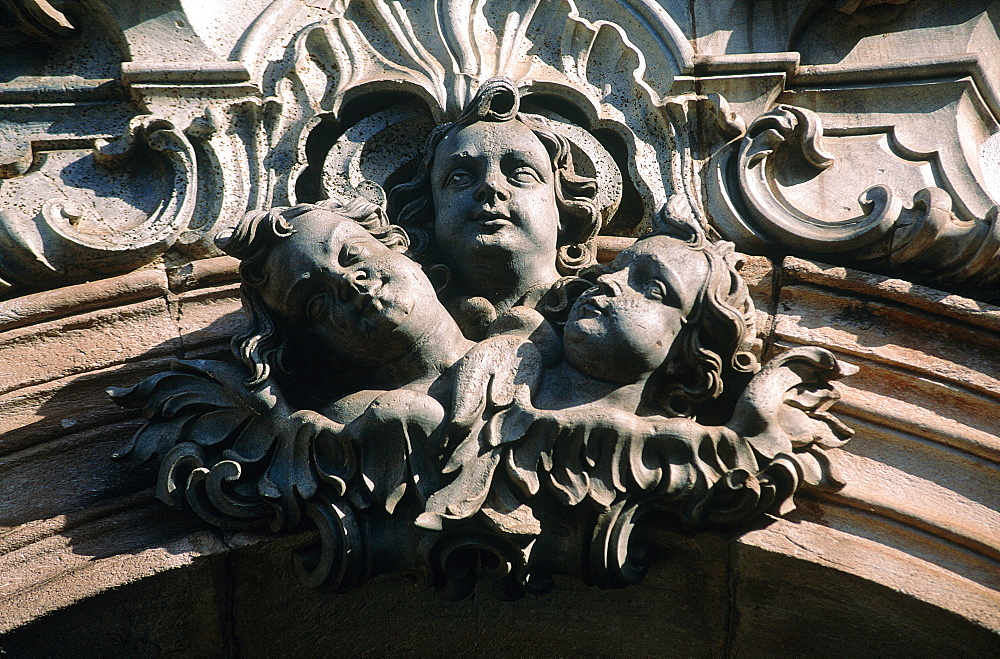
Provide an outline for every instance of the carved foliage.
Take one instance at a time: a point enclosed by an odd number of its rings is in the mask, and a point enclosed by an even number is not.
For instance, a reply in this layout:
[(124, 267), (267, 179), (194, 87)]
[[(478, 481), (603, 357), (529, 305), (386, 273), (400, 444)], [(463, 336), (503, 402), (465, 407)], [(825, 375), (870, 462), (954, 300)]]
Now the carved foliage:
[[(346, 205), (308, 206), (251, 213), (222, 244), (243, 259), (243, 294), (252, 326), (234, 342), (234, 354), (247, 365), (202, 360), (180, 363), (130, 389), (111, 392), (120, 405), (142, 410), (148, 420), (118, 458), (158, 467), (157, 496), (221, 528), (291, 530), (308, 521), (319, 528), (320, 546), (296, 559), (305, 583), (346, 589), (381, 571), (410, 571), (454, 597), (469, 593), (481, 569), (493, 574), (504, 597), (550, 588), (552, 573), (576, 573), (605, 588), (637, 582), (644, 572), (641, 542), (633, 533), (653, 511), (686, 528), (738, 527), (767, 513), (785, 514), (801, 484), (835, 488), (841, 484), (825, 452), (844, 443), (852, 433), (827, 412), (837, 396), (830, 382), (854, 371), (821, 348), (798, 348), (774, 359), (749, 380), (729, 421), (719, 427), (698, 422), (697, 404), (714, 405), (724, 386), (737, 386), (734, 376), (755, 371), (755, 359), (745, 351), (754, 313), (729, 246), (709, 243), (694, 220), (678, 214), (680, 203), (664, 210), (658, 230), (624, 251), (612, 264), (555, 285), (548, 320), (530, 306), (516, 306), (478, 344), (464, 339), (416, 265), (402, 254), (404, 233), (385, 222), (377, 205), (358, 199)], [(278, 373), (293, 346), (282, 336), (286, 313), (296, 319), (315, 362), (335, 348), (341, 359), (306, 384), (317, 403), (296, 408), (284, 396), (303, 375)], [(325, 399), (321, 391), (331, 383), (348, 392)], [(349, 370), (351, 358), (367, 364), (366, 371)]]
[[(332, 17), (304, 28), (292, 46), (287, 68), (265, 84), (267, 134), (276, 168), (273, 204), (299, 202), (295, 183), (307, 167), (324, 170), (324, 194), (360, 194), (363, 180), (385, 187), (398, 168), (417, 155), (409, 143), (422, 140), (433, 124), (454, 120), (485, 81), (494, 76), (508, 77), (526, 94), (536, 94), (554, 118), (561, 108), (571, 108), (579, 116), (557, 116), (617, 135), (629, 153), (629, 163), (618, 163), (647, 203), (631, 224), (648, 227), (655, 210), (680, 188), (686, 156), (683, 131), (672, 128), (675, 113), (661, 111), (674, 77), (689, 65), (690, 48), (665, 13), (642, 2), (627, 2), (601, 12), (603, 20), (588, 20), (572, 1), (551, 2), (495, 0), (474, 3), (468, 0), (402, 4), (373, 0), (335, 2)], [(322, 157), (308, 162), (306, 143), (316, 126), (341, 122), (349, 106), (352, 135), (340, 135), (324, 165)], [(417, 99), (417, 104), (385, 106), (385, 92)], [(386, 145), (376, 152), (355, 148), (357, 139)], [(585, 141), (578, 144), (578, 159), (584, 162), (593, 150)], [(626, 28), (641, 25), (643, 34), (628, 34)]]
[[(446, 597), (469, 595), (481, 566), (487, 566), (504, 598), (551, 588), (551, 571), (583, 571), (589, 581), (604, 588), (637, 583), (646, 571), (641, 541), (632, 534), (648, 513), (671, 514), (688, 529), (738, 527), (767, 513), (784, 514), (795, 508), (791, 498), (803, 483), (832, 489), (842, 485), (825, 451), (844, 444), (852, 433), (826, 411), (837, 397), (828, 381), (854, 371), (820, 348), (799, 348), (774, 359), (749, 385), (729, 427), (707, 428), (687, 419), (643, 420), (606, 408), (600, 416), (566, 413), (541, 416), (519, 435), (517, 421), (501, 420), (503, 436), (481, 456), (457, 448), (446, 461), (459, 466), (457, 479), (427, 498), (418, 481), (440, 482), (438, 458), (412, 450), (418, 441), (390, 441), (401, 467), (393, 469), (391, 452), (369, 447), (381, 436), (411, 436), (389, 416), (335, 432), (308, 409), (286, 416), (273, 413), (274, 400), (265, 388), (246, 388), (243, 367), (211, 361), (178, 362), (173, 370), (155, 375), (133, 388), (111, 391), (119, 404), (140, 409), (150, 419), (116, 457), (137, 464), (158, 464), (157, 497), (170, 505), (191, 510), (208, 523), (229, 531), (269, 526), (274, 531), (294, 529), (307, 520), (319, 529), (319, 548), (302, 550), (295, 562), (304, 584), (342, 589), (359, 585), (372, 573), (401, 570), (427, 573)], [(585, 547), (585, 564), (576, 566), (572, 547), (558, 548), (568, 523)], [(415, 558), (384, 550), (386, 543), (412, 546)], [(358, 469), (365, 451), (374, 452), (379, 469)], [(406, 499), (405, 481), (413, 482)]]

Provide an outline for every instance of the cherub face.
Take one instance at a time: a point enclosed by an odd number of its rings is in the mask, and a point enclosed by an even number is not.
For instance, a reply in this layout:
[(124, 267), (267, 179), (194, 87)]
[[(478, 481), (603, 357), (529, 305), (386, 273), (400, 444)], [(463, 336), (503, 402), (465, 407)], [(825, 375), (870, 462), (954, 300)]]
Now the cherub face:
[(386, 363), (411, 349), (433, 325), (434, 313), (446, 313), (438, 302), (433, 288), (417, 264), (406, 256), (385, 246), (354, 221), (328, 211), (309, 211), (294, 220), (295, 233), (275, 246), (267, 257), (268, 281), (261, 291), (265, 302), (274, 312), (330, 349), (348, 358), (364, 362)]
[(601, 380), (632, 384), (664, 363), (684, 321), (691, 312), (709, 273), (709, 265), (704, 255), (678, 240), (662, 236), (655, 236), (641, 240), (621, 253), (611, 265), (611, 271), (598, 277), (596, 286), (582, 295), (572, 307), (565, 327), (564, 344), (567, 361), (578, 370)]
[(489, 268), (497, 277), (502, 270), (493, 266), (498, 258), (524, 276), (540, 268), (550, 271), (554, 281), (559, 231), (559, 214), (555, 197), (555, 177), (550, 155), (532, 131), (519, 121), (501, 122), (478, 122), (448, 134), (437, 147), (431, 174), (435, 220), (434, 231), (438, 247), (447, 264), (467, 280), (474, 280), (463, 270), (476, 267)]

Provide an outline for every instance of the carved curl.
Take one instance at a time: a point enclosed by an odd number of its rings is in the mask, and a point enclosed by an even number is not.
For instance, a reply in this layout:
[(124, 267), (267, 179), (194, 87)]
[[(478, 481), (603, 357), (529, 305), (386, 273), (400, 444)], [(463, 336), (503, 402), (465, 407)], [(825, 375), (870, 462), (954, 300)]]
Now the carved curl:
[(685, 241), (691, 249), (701, 252), (708, 262), (708, 276), (696, 299), (695, 305), (684, 323), (675, 343), (674, 353), (653, 376), (647, 389), (648, 401), (676, 416), (692, 416), (692, 405), (715, 399), (722, 393), (726, 372), (753, 373), (757, 368), (756, 359), (747, 349), (754, 335), (754, 308), (745, 283), (735, 268), (734, 245), (727, 241), (712, 243), (708, 241), (703, 230), (690, 214), (681, 196), (675, 196), (660, 212), (653, 233), (671, 236)]
[(397, 185), (389, 193), (390, 214), (394, 214), (398, 223), (409, 231), (415, 242), (414, 253), (420, 260), (435, 261), (435, 249), (432, 228), (435, 221), (433, 207), (430, 176), (437, 148), (446, 136), (462, 128), (481, 121), (498, 122), (519, 121), (531, 130), (548, 152), (556, 179), (555, 196), (560, 218), (559, 248), (556, 266), (561, 274), (571, 274), (595, 262), (595, 252), (589, 244), (602, 227), (601, 209), (597, 201), (598, 191), (597, 180), (577, 173), (574, 167), (569, 141), (546, 125), (541, 117), (519, 112), (519, 95), (515, 84), (506, 78), (493, 78), (485, 82), (457, 120), (434, 128), (427, 139), (423, 158), (413, 178), (408, 182)]
[(670, 356), (652, 375), (644, 395), (644, 407), (651, 413), (690, 418), (694, 414), (693, 406), (720, 397), (727, 373), (754, 373), (759, 366), (749, 347), (755, 333), (755, 310), (745, 283), (737, 271), (733, 244), (727, 241), (713, 243), (708, 240), (703, 229), (692, 216), (684, 198), (677, 194), (660, 210), (651, 233), (644, 237), (661, 235), (683, 241), (691, 249), (703, 254), (708, 265), (708, 275), (699, 291), (691, 313), (684, 319)]

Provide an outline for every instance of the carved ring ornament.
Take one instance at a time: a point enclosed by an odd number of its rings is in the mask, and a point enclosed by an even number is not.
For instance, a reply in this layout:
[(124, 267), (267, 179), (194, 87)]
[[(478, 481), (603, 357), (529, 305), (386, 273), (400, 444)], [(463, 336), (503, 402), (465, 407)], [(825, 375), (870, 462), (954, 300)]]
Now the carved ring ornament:
[(233, 230), (217, 237), (219, 248), (240, 259), (241, 293), (249, 324), (232, 342), (234, 360), (185, 360), (131, 388), (111, 391), (118, 404), (141, 410), (147, 420), (117, 458), (156, 467), (156, 496), (222, 529), (318, 529), (318, 544), (297, 553), (296, 566), (305, 584), (346, 590), (384, 572), (406, 572), (456, 598), (470, 593), (478, 576), (491, 575), (505, 598), (552, 588), (552, 574), (576, 574), (601, 587), (623, 586), (641, 580), (645, 567), (640, 535), (633, 531), (654, 519), (690, 528), (739, 528), (768, 514), (785, 514), (802, 484), (832, 488), (842, 485), (827, 455), (852, 433), (827, 411), (838, 396), (830, 382), (855, 370), (819, 347), (789, 350), (760, 367), (751, 351), (754, 311), (731, 243), (710, 241), (680, 195), (656, 214), (652, 230), (606, 265), (595, 263), (593, 243), (613, 203), (597, 177), (577, 171), (569, 138), (558, 123), (520, 110), (518, 88), (505, 78), (486, 80), (458, 118), (431, 130), (414, 174), (384, 195), (374, 183), (367, 194), (248, 213)]

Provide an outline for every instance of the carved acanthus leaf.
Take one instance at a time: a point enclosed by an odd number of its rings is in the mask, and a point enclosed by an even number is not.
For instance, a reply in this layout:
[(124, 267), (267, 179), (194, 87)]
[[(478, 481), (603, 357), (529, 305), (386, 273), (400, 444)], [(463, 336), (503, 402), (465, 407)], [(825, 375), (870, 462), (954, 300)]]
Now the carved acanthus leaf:
[[(767, 512), (783, 515), (794, 508), (793, 496), (802, 484), (835, 488), (842, 485), (824, 451), (842, 445), (852, 433), (826, 410), (838, 398), (829, 381), (857, 371), (821, 348), (797, 348), (775, 358), (750, 382), (728, 427), (707, 428), (690, 419), (642, 418), (610, 407), (581, 411), (522, 410), (515, 402), (528, 392), (494, 390), (503, 383), (490, 383), (488, 398), (461, 413), (472, 420), (465, 441), (451, 450), (448, 468), (414, 447), (428, 446), (427, 428), (441, 423), (440, 412), (416, 411), (425, 399), (403, 390), (385, 393), (356, 421), (343, 427), (308, 409), (289, 414), (271, 386), (245, 387), (246, 368), (229, 363), (202, 360), (179, 363), (131, 388), (111, 390), (119, 405), (141, 410), (149, 420), (117, 456), (121, 461), (158, 464), (157, 496), (170, 505), (191, 510), (208, 523), (223, 529), (246, 529), (269, 525), (274, 531), (295, 529), (307, 520), (319, 529), (319, 548), (305, 548), (296, 558), (296, 569), (305, 585), (347, 589), (363, 583), (371, 573), (406, 568), (424, 560), (435, 586), (448, 598), (469, 595), (484, 565), (504, 599), (550, 589), (552, 567), (567, 558), (550, 526), (563, 517), (589, 519), (582, 569), (588, 582), (604, 587), (619, 587), (640, 582), (647, 566), (643, 544), (633, 533), (648, 513), (671, 514), (687, 528), (739, 526)], [(412, 547), (391, 557), (376, 549), (389, 539)], [(458, 472), (455, 480), (429, 495), (442, 482), (435, 470)], [(415, 495), (404, 499), (409, 482)]]
[[(626, 77), (656, 99), (657, 95), (645, 80), (645, 56), (637, 50), (620, 25), (610, 21), (588, 21), (581, 16), (572, 0), (550, 3), (533, 0), (522, 2), (435, 2), (420, 6), (373, 0), (342, 0), (333, 6), (334, 16), (305, 30), (297, 40), (295, 74), (301, 80), (330, 78), (328, 85), (306, 85), (312, 107), (337, 112), (340, 105), (365, 92), (367, 87), (407, 89), (426, 100), (438, 122), (455, 119), (484, 80), (497, 76), (559, 87), (574, 95), (585, 94), (590, 105), (599, 106), (609, 91), (595, 82), (595, 73), (607, 65), (606, 56), (630, 58)], [(681, 69), (671, 53), (655, 53), (656, 57), (669, 58), (675, 73)]]
[[(574, 108), (575, 116), (559, 118), (580, 123), (589, 131), (601, 130), (621, 141), (629, 154), (618, 165), (646, 202), (624, 230), (646, 229), (655, 210), (685, 184), (688, 145), (684, 130), (666, 126), (676, 117), (662, 108), (671, 102), (687, 105), (693, 98), (667, 99), (674, 77), (690, 66), (690, 47), (666, 12), (644, 0), (630, 0), (603, 12), (599, 21), (587, 15), (572, 1), (505, 0), (396, 3), (380, 0), (341, 0), (331, 7), (332, 17), (305, 27), (293, 43), (286, 68), (265, 85), (265, 122), (270, 150), (273, 203), (290, 204), (302, 200), (295, 184), (307, 168), (324, 169), (324, 194), (330, 194), (330, 174), (339, 179), (349, 170), (341, 152), (324, 168), (325, 154), (310, 156), (305, 145), (317, 125), (338, 125), (348, 108), (349, 131), (357, 131), (371, 114), (386, 113), (378, 119), (379, 132), (371, 133), (372, 123), (364, 126), (365, 138), (384, 144), (395, 166), (387, 171), (384, 163), (376, 163), (370, 176), (360, 178), (382, 187), (414, 155), (409, 143), (425, 136), (424, 127), (455, 119), (485, 80), (497, 75), (512, 79), (524, 95), (544, 99), (531, 112), (550, 107)], [(414, 119), (414, 106), (386, 107), (384, 93), (416, 97), (420, 119)], [(365, 194), (355, 181), (339, 194)], [(403, 141), (395, 140), (400, 122), (406, 127)], [(580, 159), (595, 151), (580, 143)], [(733, 129), (723, 120), (724, 131)]]

